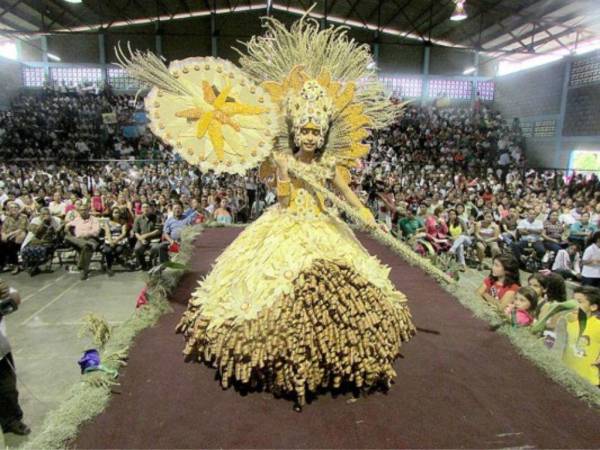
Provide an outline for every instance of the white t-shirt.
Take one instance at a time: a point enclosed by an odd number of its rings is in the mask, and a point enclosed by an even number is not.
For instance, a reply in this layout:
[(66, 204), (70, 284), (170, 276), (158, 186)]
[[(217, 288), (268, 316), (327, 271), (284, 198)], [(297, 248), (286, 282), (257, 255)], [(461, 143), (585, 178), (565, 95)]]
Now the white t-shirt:
[[(588, 278), (600, 278), (600, 264), (597, 263), (593, 265), (588, 264), (584, 264), (581, 272), (582, 276)], [(600, 248), (595, 243), (587, 247), (583, 255), (582, 261), (589, 260), (600, 260)]]
[[(522, 219), (518, 224), (518, 230), (535, 231), (543, 231), (543, 223), (539, 220), (535, 220), (532, 222), (526, 219)], [(541, 234), (528, 234), (521, 237), (522, 240), (532, 241), (536, 241), (541, 239)]]

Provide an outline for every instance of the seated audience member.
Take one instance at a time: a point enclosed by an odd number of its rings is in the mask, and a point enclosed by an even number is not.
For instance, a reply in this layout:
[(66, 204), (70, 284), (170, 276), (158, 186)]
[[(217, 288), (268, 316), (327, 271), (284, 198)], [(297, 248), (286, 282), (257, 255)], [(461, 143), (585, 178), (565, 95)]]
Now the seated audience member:
[(585, 286), (574, 289), (574, 298), (577, 302), (581, 311), (586, 315), (585, 329), (580, 329), (580, 322), (576, 311), (566, 316), (566, 344), (563, 354), (563, 360), (565, 364), (591, 383), (592, 385), (600, 387), (600, 318), (599, 314), (600, 304), (600, 289), (592, 286)]
[(104, 222), (104, 242), (102, 249), (106, 262), (108, 276), (113, 276), (113, 272), (112, 268), (115, 260), (121, 257), (127, 249), (128, 243), (128, 227), (121, 216), (121, 208), (115, 207), (112, 212), (112, 217), (108, 220)]
[(67, 204), (63, 201), (62, 196), (60, 192), (55, 192), (51, 201), (48, 206), (50, 212), (52, 216), (56, 216), (62, 220), (66, 214), (66, 210)]
[(558, 219), (558, 211), (553, 211), (549, 214), (548, 219), (544, 223), (544, 228), (542, 234), (543, 242), (545, 249), (552, 252), (556, 255), (562, 248), (561, 244), (564, 241), (565, 227)]
[(529, 287), (522, 287), (517, 290), (513, 302), (505, 308), (504, 313), (509, 321), (515, 326), (521, 327), (530, 325), (534, 322), (536, 309), (538, 301), (538, 296), (535, 290)]
[(493, 215), (490, 211), (486, 211), (483, 216), (482, 220), (475, 223), (474, 234), (479, 265), (480, 270), (483, 266), (483, 262), (488, 248), (492, 258), (498, 256), (501, 252), (498, 244), (498, 240), (500, 235), (500, 230), (497, 224), (493, 220)]
[(414, 206), (409, 206), (406, 211), (406, 216), (400, 219), (398, 223), (400, 229), (402, 234), (403, 238), (409, 239), (419, 234), (425, 232), (425, 225), (423, 220), (415, 215), (418, 207)]
[(500, 238), (504, 245), (511, 246), (517, 240), (517, 236), (518, 216), (515, 210), (511, 209), (508, 214), (501, 221), (500, 228), (501, 226), (501, 234)]
[(544, 227), (541, 221), (536, 220), (536, 212), (530, 209), (527, 214), (527, 218), (520, 221), (518, 225), (519, 240), (513, 245), (513, 252), (515, 257), (520, 264), (521, 260), (522, 250), (529, 246), (533, 247), (537, 255), (541, 260), (546, 252), (542, 238)]
[(448, 227), (450, 238), (452, 241), (452, 245), (449, 252), (455, 255), (460, 266), (460, 270), (464, 271), (466, 267), (465, 254), (465, 247), (469, 247), (472, 243), (472, 239), (469, 235), (469, 230), (467, 224), (460, 219), (456, 210), (452, 209), (448, 213)]
[[(557, 304), (567, 302), (566, 286), (564, 280), (560, 275), (552, 273), (545, 275), (538, 273), (529, 277), (529, 284), (538, 294), (539, 301), (535, 313), (535, 318), (545, 318), (554, 308)], [(554, 316), (551, 318), (546, 318), (547, 322), (545, 328), (550, 330), (554, 329), (560, 316)], [(543, 294), (540, 297), (538, 285), (542, 287)]]
[(214, 211), (213, 216), (215, 220), (219, 223), (224, 224), (232, 224), (232, 216), (227, 207), (228, 206), (226, 198), (222, 198), (219, 203), (219, 207)]
[(168, 259), (168, 254), (169, 248), (173, 248), (174, 244), (180, 244), (182, 230), (186, 227), (193, 224), (197, 216), (197, 212), (192, 213), (185, 218), (183, 214), (183, 205), (179, 200), (173, 203), (173, 215), (166, 220), (163, 227), (163, 237), (165, 241), (159, 246), (159, 259), (160, 263), (166, 262)]
[(577, 280), (581, 278), (581, 254), (578, 245), (574, 243), (570, 243), (566, 249), (559, 250), (552, 265), (552, 272), (556, 273), (567, 279)]
[[(150, 204), (146, 203), (142, 203), (142, 214), (136, 218), (132, 230), (136, 240), (134, 251), (139, 267), (143, 270), (148, 270), (148, 264), (145, 258), (145, 252), (152, 247), (152, 240), (160, 238), (161, 233), (157, 217), (154, 213)], [(158, 255), (158, 246), (161, 244), (156, 244), (157, 246), (155, 251)]]
[(477, 292), (484, 300), (500, 310), (504, 310), (514, 300), (515, 292), (519, 289), (520, 285), (519, 269), (517, 261), (511, 256), (498, 256), (493, 259), (493, 263), (490, 275), (484, 279)]
[(40, 215), (31, 219), (28, 229), (28, 233), (22, 246), (21, 253), (24, 268), (32, 277), (40, 272), (40, 266), (51, 260), (62, 229), (62, 222), (56, 217), (51, 216), (48, 208), (45, 207), (40, 209)]
[(582, 284), (596, 287), (600, 287), (600, 232), (596, 231), (592, 237), (590, 245), (585, 250), (582, 257), (582, 267), (581, 276)]
[(436, 207), (433, 213), (425, 221), (426, 238), (432, 244), (437, 253), (448, 251), (451, 246), (451, 242), (448, 235), (448, 227), (442, 215), (443, 211), (443, 207)]
[(2, 225), (0, 249), (0, 268), (7, 264), (12, 268), (12, 274), (17, 274), (20, 270), (18, 258), (21, 246), (27, 234), (28, 220), (27, 216), (20, 212), (19, 206), (14, 202), (8, 203), (8, 212)]
[(580, 215), (580, 219), (570, 226), (569, 241), (579, 244), (580, 248), (584, 248), (587, 244), (588, 239), (597, 231), (597, 227), (592, 223), (590, 221), (590, 216), (588, 212), (584, 212)]
[(78, 250), (79, 254), (78, 268), (81, 272), (81, 279), (84, 280), (88, 278), (89, 274), (89, 268), (93, 252), (99, 247), (100, 225), (99, 220), (95, 217), (90, 215), (90, 210), (88, 206), (81, 206), (79, 212), (80, 216), (71, 222), (67, 223), (65, 227), (66, 232), (65, 241), (71, 244)]

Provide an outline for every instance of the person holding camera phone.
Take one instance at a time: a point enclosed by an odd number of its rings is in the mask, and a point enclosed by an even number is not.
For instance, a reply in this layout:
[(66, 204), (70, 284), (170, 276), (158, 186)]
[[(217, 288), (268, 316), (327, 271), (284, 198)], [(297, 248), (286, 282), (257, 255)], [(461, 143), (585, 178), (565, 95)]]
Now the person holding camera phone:
[(16, 374), (11, 350), (6, 331), (6, 327), (4, 316), (15, 311), (20, 303), (20, 296), (16, 290), (8, 287), (6, 283), (0, 280), (0, 423), (3, 433), (12, 433), (20, 435), (26, 435), (30, 433), (30, 428), (22, 421), (23, 413), (18, 401), (18, 392), (16, 384)]
[(18, 258), (21, 246), (27, 234), (28, 220), (27, 216), (21, 213), (19, 206), (15, 201), (8, 204), (8, 212), (2, 225), (0, 252), (0, 258), (2, 258), (0, 265), (8, 264), (12, 269), (12, 274), (19, 274), (20, 268)]

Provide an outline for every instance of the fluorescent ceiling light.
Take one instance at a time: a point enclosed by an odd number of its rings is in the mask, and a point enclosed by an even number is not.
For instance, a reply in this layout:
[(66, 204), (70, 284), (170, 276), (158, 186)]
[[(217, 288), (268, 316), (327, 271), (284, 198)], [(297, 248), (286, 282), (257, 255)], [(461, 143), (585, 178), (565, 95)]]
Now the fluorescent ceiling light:
[(61, 61), (61, 58), (56, 55), (55, 55), (51, 53), (47, 53), (47, 57), (50, 59), (54, 60), (55, 61)]
[(455, 8), (450, 18), (450, 20), (455, 21), (461, 21), (467, 18), (468, 17), (466, 12), (464, 8), (464, 1), (466, 0), (458, 0), (456, 3)]
[(82, 0), (64, 0), (65, 2), (73, 4), (77, 4), (82, 3)]
[(473, 73), (477, 70), (476, 69), (475, 67), (469, 67), (463, 71), (463, 74), (466, 75)]

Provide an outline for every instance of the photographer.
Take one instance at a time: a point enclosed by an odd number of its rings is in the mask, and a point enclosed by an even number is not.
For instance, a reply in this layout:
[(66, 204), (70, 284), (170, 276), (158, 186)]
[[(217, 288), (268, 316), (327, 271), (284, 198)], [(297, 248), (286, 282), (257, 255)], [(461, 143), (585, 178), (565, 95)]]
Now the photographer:
[(40, 215), (31, 220), (28, 228), (29, 232), (22, 246), (21, 253), (24, 267), (32, 277), (40, 272), (40, 266), (50, 261), (62, 227), (61, 221), (56, 217), (51, 216), (49, 209), (44, 207), (40, 209)]
[(20, 435), (26, 435), (30, 433), (29, 427), (22, 422), (23, 413), (18, 402), (18, 393), (16, 385), (16, 375), (10, 345), (7, 337), (4, 316), (16, 310), (21, 300), (17, 291), (9, 287), (0, 279), (0, 423), (3, 433), (12, 433)]

